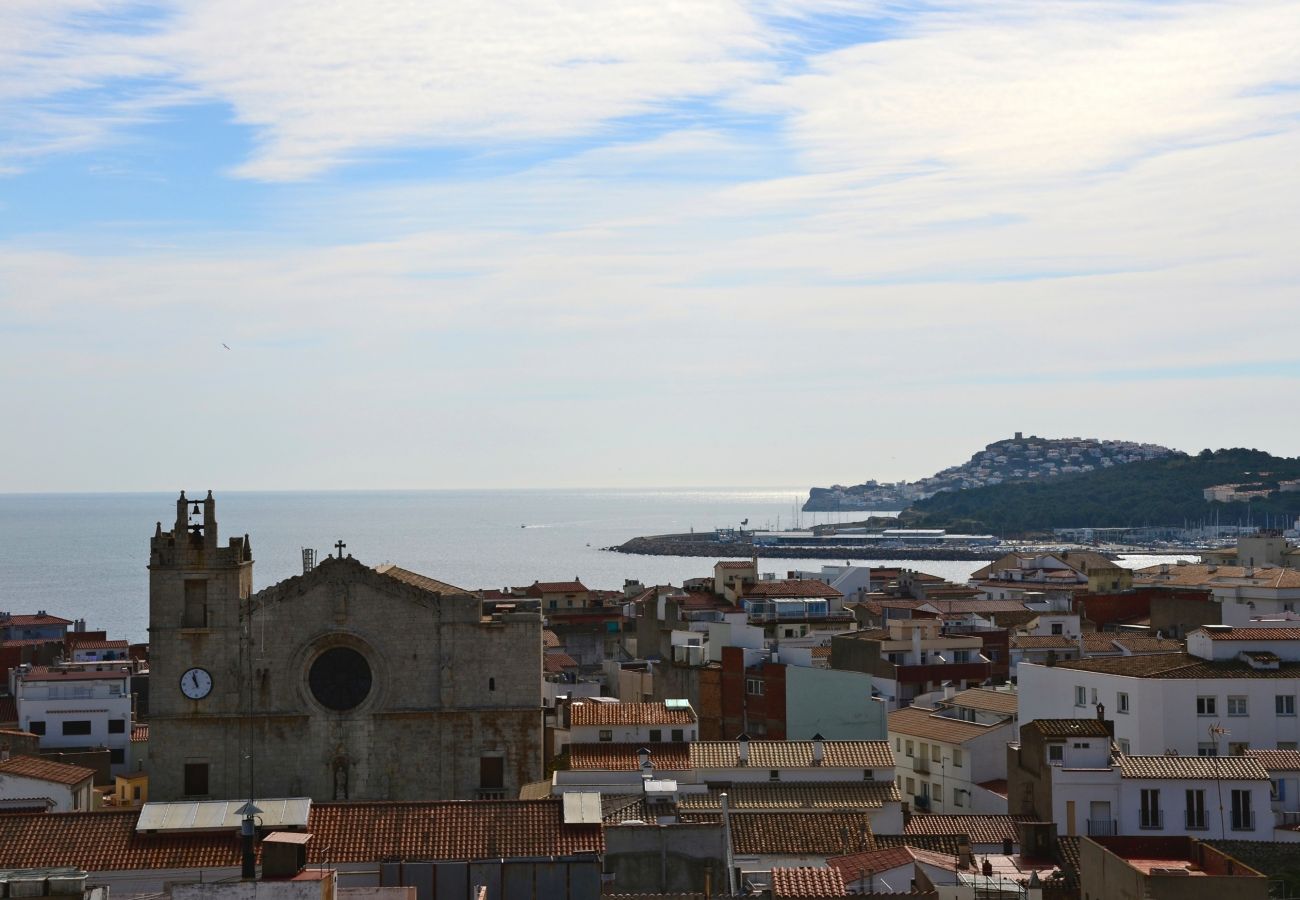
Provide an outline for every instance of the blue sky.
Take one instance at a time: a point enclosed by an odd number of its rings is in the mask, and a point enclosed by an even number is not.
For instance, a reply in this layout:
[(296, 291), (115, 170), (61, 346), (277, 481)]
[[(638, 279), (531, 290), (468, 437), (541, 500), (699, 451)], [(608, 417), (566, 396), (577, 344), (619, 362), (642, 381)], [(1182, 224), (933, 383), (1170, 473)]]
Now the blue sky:
[(447, 0), (425, 5), (394, 1), (11, 0), (0, 6), (0, 373), (1, 491), (244, 488), (817, 484), (926, 475), (1013, 431), (1153, 440), (1188, 450), (1242, 444), (1294, 456), (1299, 433), (1286, 411), (1298, 385), (1295, 238), (1300, 217), (1300, 9), (1291, 3), (974, 0), (960, 4), (821, 0)]

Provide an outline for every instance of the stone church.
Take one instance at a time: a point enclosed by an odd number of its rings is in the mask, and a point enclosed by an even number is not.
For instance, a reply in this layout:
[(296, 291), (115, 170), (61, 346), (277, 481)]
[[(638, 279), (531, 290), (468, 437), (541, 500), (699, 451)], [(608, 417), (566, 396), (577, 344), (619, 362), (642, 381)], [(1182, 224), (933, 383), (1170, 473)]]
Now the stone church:
[(156, 800), (263, 797), (309, 797), (316, 801), (514, 798), (523, 783), (542, 779), (541, 621), (538, 613), (483, 614), (481, 600), (466, 591), (393, 566), (369, 567), (340, 552), (303, 573), (254, 594), (252, 550), (247, 535), (219, 544), (214, 499), (189, 500), (181, 493), (172, 530), (155, 529), (150, 551), (150, 796)]

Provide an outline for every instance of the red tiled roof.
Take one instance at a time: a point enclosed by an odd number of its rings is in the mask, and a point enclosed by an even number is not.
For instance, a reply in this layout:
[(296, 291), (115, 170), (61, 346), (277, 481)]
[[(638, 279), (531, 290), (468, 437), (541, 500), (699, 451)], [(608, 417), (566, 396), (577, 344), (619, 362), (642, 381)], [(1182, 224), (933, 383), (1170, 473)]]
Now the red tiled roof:
[(818, 810), (858, 811), (881, 808), (886, 802), (898, 802), (902, 799), (897, 785), (893, 780), (881, 781), (858, 780), (850, 782), (794, 781), (780, 782), (734, 782), (727, 789), (713, 788), (701, 793), (686, 793), (679, 796), (678, 805), (680, 810), (694, 812), (721, 811), (721, 793), (727, 793), (729, 807), (737, 812), (813, 811)]
[(1103, 722), (1095, 718), (1085, 718), (1047, 719), (1037, 719), (1026, 724), (1046, 737), (1072, 738), (1084, 736), (1110, 738), (1110, 733)]
[(467, 590), (428, 577), (399, 567), (392, 564), (383, 564), (375, 567), (376, 572), (408, 585), (440, 595), (456, 595), (469, 594)]
[(527, 589), (530, 594), (555, 593), (578, 593), (589, 591), (580, 581), (571, 581), (569, 582), (536, 582)]
[[(812, 813), (782, 812), (778, 813), (739, 813), (730, 815), (733, 850), (736, 854), (755, 855), (787, 854), (792, 855), (842, 855), (874, 847), (870, 813), (824, 812)], [(683, 815), (683, 821), (693, 817)]]
[(0, 622), (0, 626), (33, 626), (56, 625), (72, 625), (73, 621), (46, 614), (15, 614)]
[(846, 896), (844, 880), (838, 870), (830, 867), (774, 867), (771, 872), (771, 885), (774, 898), (825, 898)]
[(133, 725), (130, 742), (144, 742), (148, 740), (149, 736), (149, 724), (147, 723)]
[[(634, 771), (639, 769), (638, 752), (644, 745), (632, 743), (583, 743), (569, 745), (569, 768), (574, 770), (619, 771)], [(656, 770), (683, 771), (691, 768), (690, 745), (685, 743), (654, 743), (645, 748), (651, 750), (651, 762)]]
[(972, 688), (956, 693), (944, 703), (966, 708), (1015, 716), (1018, 711), (1018, 694), (1014, 691), (1004, 691), (982, 688)]
[[(824, 758), (821, 764), (822, 768), (847, 768), (862, 769), (889, 768), (895, 765), (893, 754), (888, 741), (823, 741)], [(813, 741), (762, 741), (750, 740), (747, 766), (761, 769), (807, 768), (812, 766)], [(739, 741), (719, 741), (715, 742), (697, 742), (689, 745), (690, 762), (693, 768), (733, 768), (739, 766)]]
[(964, 815), (918, 814), (912, 816), (904, 828), (904, 833), (908, 835), (934, 834), (939, 835), (967, 835), (972, 844), (998, 844), (1009, 838), (1019, 844), (1018, 823), (1034, 821), (1033, 816), (1017, 815)]
[(916, 737), (948, 744), (962, 744), (1000, 730), (1004, 731), (1003, 742), (1012, 736), (1005, 721), (992, 725), (981, 724), (939, 714), (933, 709), (912, 706), (892, 711), (887, 714), (887, 728), (890, 734), (900, 734), (910, 737)]
[(555, 651), (544, 653), (543, 662), (543, 667), (545, 672), (553, 674), (562, 672), (566, 669), (579, 667), (579, 663), (572, 657), (566, 653)]
[(1013, 635), (1010, 639), (1011, 647), (1030, 650), (1056, 649), (1079, 650), (1079, 642), (1061, 635)]
[(670, 725), (694, 725), (697, 718), (692, 708), (670, 709), (662, 702), (614, 703), (592, 702), (575, 702), (570, 706), (571, 724), (575, 726)]
[(1188, 679), (1229, 679), (1252, 678), (1294, 679), (1300, 676), (1300, 663), (1282, 662), (1277, 669), (1256, 669), (1238, 660), (1213, 662), (1185, 653), (1162, 653), (1117, 657), (1099, 657), (1058, 661), (1055, 665), (1061, 669), (1088, 671), (1134, 677)]
[(788, 579), (759, 581), (745, 587), (743, 597), (748, 598), (834, 598), (843, 596), (841, 591), (820, 581), (812, 579)]
[(752, 560), (723, 560), (715, 563), (715, 568), (734, 569), (741, 569), (754, 568), (756, 563)]
[(1274, 627), (1233, 627), (1225, 631), (1197, 629), (1212, 641), (1281, 641), (1300, 640), (1300, 628)]
[(124, 660), (121, 668), (112, 663), (105, 663), (111, 667), (104, 670), (93, 669), (73, 668), (64, 669), (44, 666), (34, 666), (23, 677), (23, 681), (70, 681), (116, 679), (129, 677), (129, 673), (120, 670), (128, 665)]
[(987, 790), (1004, 798), (1008, 798), (1008, 781), (1005, 779), (995, 779), (978, 783), (978, 786)]
[(1122, 756), (1118, 758), (1122, 778), (1153, 779), (1225, 779), (1266, 780), (1269, 775), (1259, 759), (1248, 756), (1203, 757), (1199, 756)]
[(1245, 755), (1258, 759), (1265, 769), (1271, 771), (1300, 771), (1300, 750), (1286, 750), (1272, 749), (1270, 750), (1247, 750)]
[(553, 648), (558, 648), (562, 646), (561, 642), (555, 632), (549, 629), (544, 629), (542, 632), (543, 647), (548, 649)]
[[(388, 858), (432, 860), (472, 860), (504, 857), (597, 854), (603, 852), (603, 835), (599, 825), (565, 825), (559, 799), (528, 801), (471, 801), (314, 804), (307, 824), (313, 838), (308, 848), (308, 862), (375, 862)], [(5, 865), (18, 868), (77, 866), (93, 872), (132, 870), (239, 867), (241, 847), (235, 830), (185, 834), (138, 834), (135, 830), (138, 810), (117, 812), (16, 814), (0, 815), (0, 845)]]
[(37, 638), (33, 639), (10, 639), (0, 642), (0, 647), (11, 648), (16, 647), (35, 646), (49, 644), (62, 645), (63, 642), (58, 639), (44, 638)]
[(913, 864), (913, 858), (909, 848), (901, 846), (876, 849), (827, 859), (827, 864), (839, 870), (847, 883), (854, 882), (865, 876)]
[(62, 763), (40, 757), (20, 755), (11, 757), (0, 762), (0, 774), (33, 779), (68, 785), (75, 785), (94, 777), (96, 770), (86, 767)]
[(78, 641), (69, 635), (68, 644), (74, 650), (125, 649), (129, 648), (129, 642), (125, 640), (94, 640)]

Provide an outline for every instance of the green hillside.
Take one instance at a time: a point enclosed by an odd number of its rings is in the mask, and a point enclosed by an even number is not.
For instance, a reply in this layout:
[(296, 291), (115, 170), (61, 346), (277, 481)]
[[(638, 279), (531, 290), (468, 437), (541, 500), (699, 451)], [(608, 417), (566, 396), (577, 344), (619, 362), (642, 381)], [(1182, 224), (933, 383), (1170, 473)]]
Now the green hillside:
[(980, 531), (1009, 536), (1050, 530), (1055, 527), (1125, 527), (1193, 524), (1217, 519), (1222, 525), (1251, 522), (1262, 525), (1266, 516), (1295, 518), (1300, 512), (1300, 493), (1279, 493), (1247, 503), (1206, 502), (1202, 489), (1225, 483), (1259, 483), (1275, 489), (1278, 481), (1300, 478), (1300, 458), (1276, 457), (1258, 450), (1228, 449), (1134, 463), (1082, 474), (941, 493), (917, 503), (904, 514), (909, 525)]

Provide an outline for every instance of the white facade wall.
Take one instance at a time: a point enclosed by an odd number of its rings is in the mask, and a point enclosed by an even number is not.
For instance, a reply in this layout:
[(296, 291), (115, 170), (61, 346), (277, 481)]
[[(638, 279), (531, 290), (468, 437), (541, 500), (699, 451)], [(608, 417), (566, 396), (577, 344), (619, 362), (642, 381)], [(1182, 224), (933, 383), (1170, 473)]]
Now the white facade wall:
[[(1128, 754), (1161, 755), (1173, 750), (1181, 755), (1197, 755), (1202, 744), (1213, 743), (1208, 727), (1216, 723), (1230, 733), (1217, 739), (1219, 755), (1227, 755), (1233, 745), (1245, 743), (1250, 750), (1300, 747), (1300, 716), (1276, 714), (1276, 696), (1293, 696), (1295, 707), (1300, 712), (1300, 678), (1219, 678), (1213, 679), (1141, 678), (1025, 663), (1019, 669), (1020, 721), (1027, 723), (1036, 719), (1096, 717), (1096, 703), (1104, 704), (1106, 718), (1115, 721), (1115, 738)], [(1229, 697), (1245, 697), (1246, 715), (1229, 715)], [(1214, 715), (1198, 715), (1198, 697), (1214, 697)], [(1120, 693), (1128, 694), (1128, 712), (1122, 709)], [(1084, 688), (1084, 704), (1077, 704), (1077, 688)]]
[[(30, 680), (19, 676), (16, 680), (16, 704), (20, 728), (31, 732), (33, 722), (44, 723), (40, 741), (41, 750), (57, 750), (63, 748), (108, 747), (121, 761), (111, 764), (111, 774), (116, 775), (130, 772), (133, 717), (129, 675), (105, 672), (103, 679), (51, 680)], [(89, 733), (65, 733), (71, 723), (90, 722)], [(111, 731), (110, 722), (120, 723)]]
[[(925, 739), (899, 732), (889, 731), (889, 739), (897, 764), (895, 780), (904, 799), (918, 809), (913, 798), (917, 796), (929, 797), (926, 812), (952, 814), (989, 813), (1007, 814), (1007, 802), (1005, 798), (978, 787), (981, 782), (1006, 778), (1006, 744), (1015, 736), (1009, 725), (992, 729), (987, 733), (959, 745)], [(956, 765), (954, 751), (959, 751), (962, 765)], [(933, 749), (938, 746), (940, 759), (934, 760)], [(907, 789), (909, 777), (914, 786), (910, 794)], [(954, 791), (964, 791), (959, 803)], [(907, 751), (910, 742), (914, 754), (909, 757)]]
[(87, 811), (91, 809), (91, 782), (89, 778), (80, 785), (68, 785), (45, 780), (9, 774), (0, 774), (0, 800), (12, 800), (42, 798), (47, 798), (55, 803), (50, 812), (62, 812)]
[[(643, 744), (652, 750), (655, 742), (674, 742), (674, 731), (682, 731), (682, 741), (693, 741), (698, 739), (698, 723), (687, 725), (649, 725), (645, 724), (623, 725), (595, 725), (571, 726), (570, 731), (570, 742), (580, 744), (601, 742), (601, 732), (609, 731), (611, 736), (605, 742)], [(651, 736), (651, 731), (659, 733), (657, 739)]]

